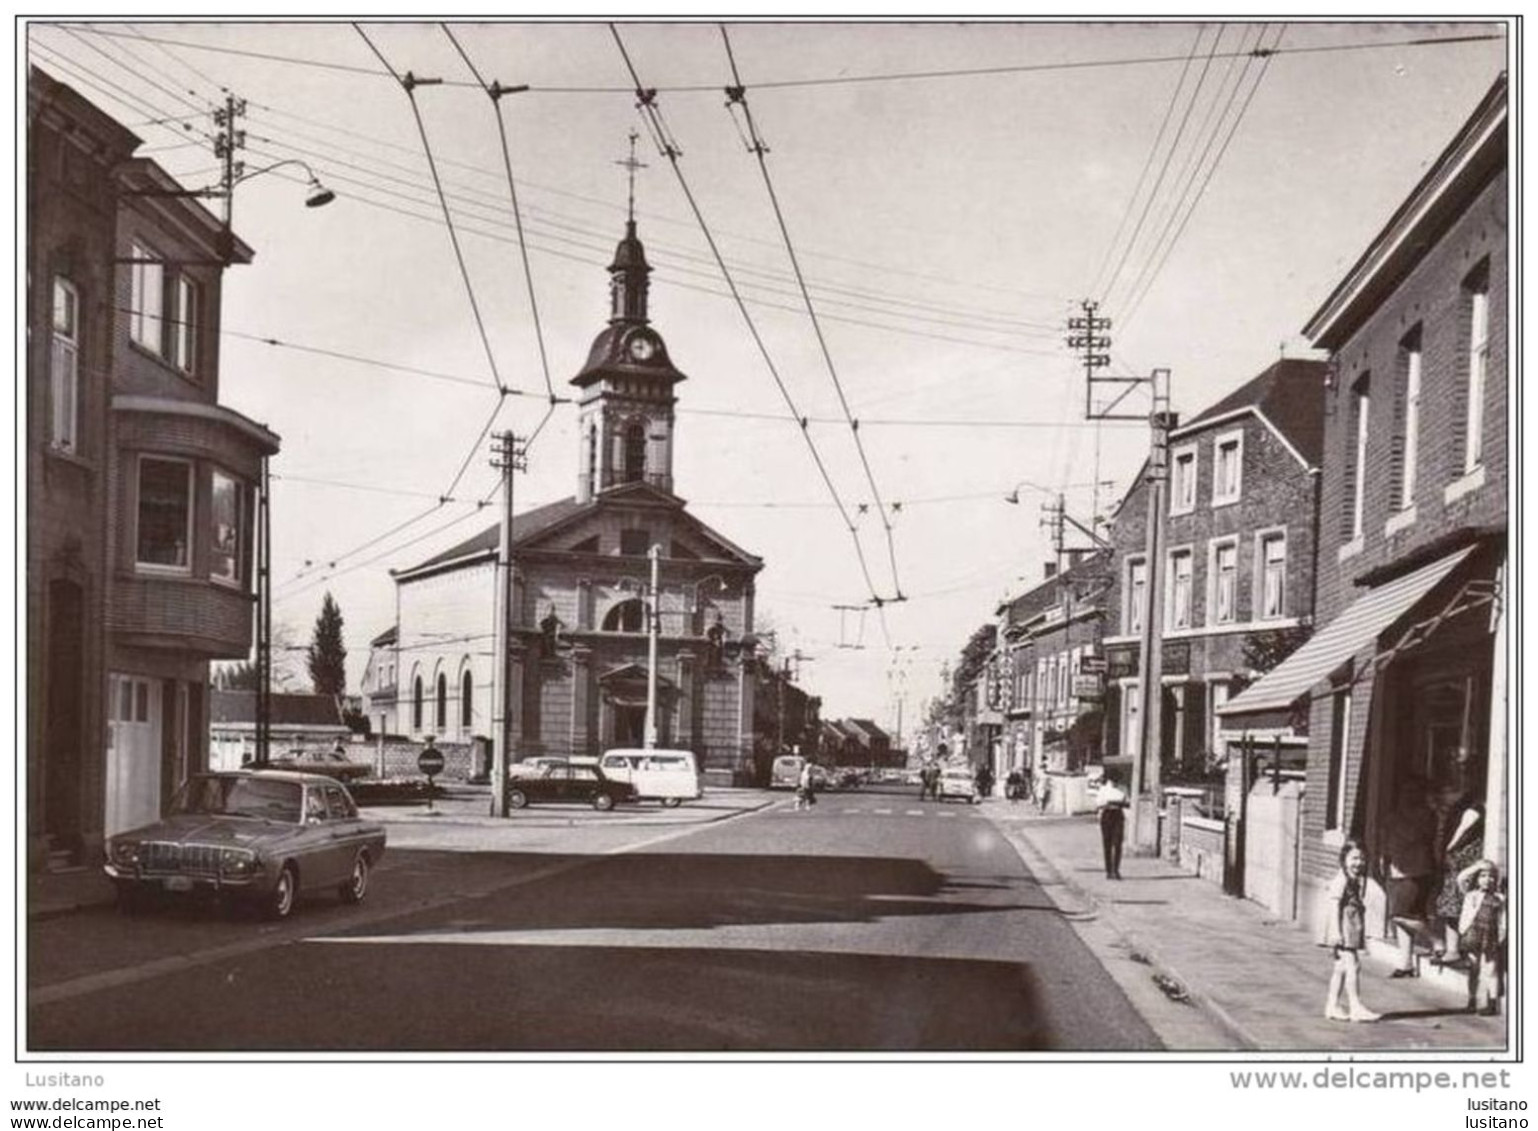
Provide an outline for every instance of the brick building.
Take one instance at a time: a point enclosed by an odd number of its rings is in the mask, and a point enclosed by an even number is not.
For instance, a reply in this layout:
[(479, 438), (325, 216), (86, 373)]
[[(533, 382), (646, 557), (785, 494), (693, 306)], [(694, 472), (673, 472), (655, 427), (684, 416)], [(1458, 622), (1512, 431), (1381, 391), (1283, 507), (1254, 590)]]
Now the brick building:
[(219, 404), (219, 290), (225, 266), (249, 262), (253, 253), (153, 161), (132, 156), (141, 141), (70, 88), (34, 67), (28, 75), (27, 634), (27, 812), (30, 861), (35, 865), (97, 856), (105, 835), (157, 818), (175, 785), (207, 761), (209, 661), (248, 656), (252, 638), (252, 500), (263, 460), (279, 449), (275, 434)]
[[(513, 522), (514, 596), (510, 702), (515, 759), (541, 754), (590, 755), (612, 746), (641, 746), (648, 687), (648, 617), (658, 620), (658, 740), (663, 745), (695, 750), (709, 779), (746, 784), (753, 779), (757, 638), (754, 633), (754, 580), (763, 563), (693, 517), (673, 490), (674, 387), (684, 379), (647, 315), (648, 265), (632, 219), (611, 263), (611, 316), (578, 375), (580, 444), (577, 493), (517, 515)], [(393, 731), (417, 739), (429, 733), (448, 743), (495, 737), (499, 729), (492, 699), (500, 524), (405, 570), (394, 571), (399, 610), (394, 636), (380, 635), (370, 656), (372, 713), (380, 714), (381, 689), (396, 688)], [(650, 592), (649, 549), (660, 546), (658, 591)]]
[(1314, 892), (1335, 869), (1338, 851), (1348, 837), (1365, 841), (1369, 860), (1378, 860), (1392, 823), (1396, 794), (1409, 779), (1422, 778), (1445, 803), (1460, 795), (1484, 803), (1483, 851), (1504, 864), (1507, 790), (1505, 613), (1507, 578), (1507, 90), (1503, 75), (1309, 322), (1305, 333), (1331, 356), (1320, 516), (1315, 636), (1292, 656), (1223, 709), (1230, 726), (1263, 726), (1290, 713), (1307, 712), (1310, 724), (1300, 849), (1303, 892)]
[[(1318, 362), (1283, 358), (1170, 434), (1161, 591), (1152, 613), (1162, 618), (1161, 782), (1201, 779), (1227, 753), (1217, 714), (1236, 683), (1252, 675), (1248, 651), (1286, 649), (1312, 622), (1318, 482), (1323, 440), (1325, 365)], [(1106, 752), (1128, 759), (1137, 753), (1139, 737), (1139, 643), (1148, 609), (1146, 539), (1148, 484), (1141, 476), (1116, 511), (1109, 538), (1115, 549), (1104, 648), (1109, 671)], [(1295, 742), (1300, 766), (1303, 750), (1289, 721), (1283, 719), (1264, 733)]]

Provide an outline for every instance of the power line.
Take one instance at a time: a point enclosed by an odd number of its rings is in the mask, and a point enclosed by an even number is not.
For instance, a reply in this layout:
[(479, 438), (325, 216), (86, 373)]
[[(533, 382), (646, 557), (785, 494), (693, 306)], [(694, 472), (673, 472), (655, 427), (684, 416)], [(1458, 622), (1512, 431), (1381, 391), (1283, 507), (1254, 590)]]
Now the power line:
[[(1060, 72), (1175, 63), (1182, 61), (1181, 55), (1151, 55), (1063, 62), (1005, 65), (990, 67), (921, 70), (774, 80), (754, 84), (756, 89), (787, 89)], [(160, 37), (143, 36), (147, 41), (186, 49), (251, 58), (375, 78), (390, 77), (371, 68), (323, 60)], [(1329, 44), (1289, 48), (1275, 53), (1281, 56), (1455, 45), (1503, 40), (1502, 34), (1487, 33), (1455, 36), (1436, 36), (1368, 43)], [(629, 89), (617, 86), (531, 85), (530, 93), (572, 95), (634, 93)], [(720, 93), (718, 84), (681, 84), (654, 88), (657, 94)], [(122, 37), (124, 33), (83, 26), (79, 29), (99, 36)], [(471, 83), (447, 81), (445, 85), (470, 88)], [(36, 26), (61, 27), (66, 25), (55, 23)]]
[(615, 25), (611, 23), (610, 28), (617, 47), (634, 82), (638, 111), (660, 153), (667, 159), (709, 246), (716, 257), (722, 274), (766, 366), (790, 412), (792, 422), (799, 424), (800, 433), (852, 539), (858, 564), (873, 603), (879, 606), (882, 600), (877, 593), (857, 530), (805, 423), (769, 352), (728, 268), (679, 164), (681, 151), (675, 143), (655, 101), (655, 92), (644, 87)]
[(757, 160), (772, 208), (822, 355), (848, 425), (885, 532), (894, 591), (894, 600), (902, 601), (902, 591), (897, 563), (893, 530), (862, 440), (859, 434), (859, 425), (851, 410), (828, 344), (805, 281), (784, 214), (769, 171), (767, 160), (768, 148), (763, 142), (753, 118), (726, 28), (723, 23), (721, 31), (733, 78), (733, 88), (728, 91), (728, 113), (733, 105), (741, 105), (750, 140), (748, 148)]

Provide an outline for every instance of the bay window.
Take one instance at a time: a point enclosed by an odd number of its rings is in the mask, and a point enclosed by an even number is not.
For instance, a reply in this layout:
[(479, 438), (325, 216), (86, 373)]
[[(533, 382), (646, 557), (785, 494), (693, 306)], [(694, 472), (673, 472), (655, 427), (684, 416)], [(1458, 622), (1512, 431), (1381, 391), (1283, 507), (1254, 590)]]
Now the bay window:
[(216, 469), (212, 474), (210, 509), (212, 526), (210, 576), (217, 580), (238, 584), (244, 580), (247, 519), (246, 497), (242, 482)]
[(142, 568), (188, 572), (191, 566), (191, 524), (193, 505), (192, 465), (188, 461), (160, 457), (142, 456), (139, 462), (138, 475), (136, 562)]

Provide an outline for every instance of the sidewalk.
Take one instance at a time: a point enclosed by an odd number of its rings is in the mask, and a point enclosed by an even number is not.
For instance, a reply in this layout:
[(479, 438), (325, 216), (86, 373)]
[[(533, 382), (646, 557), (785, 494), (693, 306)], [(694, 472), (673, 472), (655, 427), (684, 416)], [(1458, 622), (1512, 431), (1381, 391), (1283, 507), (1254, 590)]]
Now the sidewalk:
[[(1373, 1025), (1332, 1022), (1322, 1016), (1331, 958), (1298, 924), (1280, 920), (1258, 904), (1225, 895), (1217, 884), (1193, 876), (1160, 859), (1124, 856), (1121, 882), (1106, 880), (1096, 818), (1040, 816), (1024, 805), (991, 799), (984, 803), (984, 812), (1013, 843), (1054, 900), (1114, 976), (1152, 980), (1160, 974), (1188, 993), (1192, 1004), (1230, 1038), (1229, 1048), (1278, 1052), (1505, 1051), (1508, 1039), (1508, 1017), (1479, 1017), (1464, 1012), (1465, 982), (1461, 973), (1432, 971), (1426, 963), (1421, 978), (1389, 980), (1390, 962), (1370, 953), (1363, 965), (1364, 1004), (1385, 1016)], [(1118, 945), (1106, 947), (1104, 930), (1098, 942), (1082, 926), (1090, 921), (1109, 928)], [(1160, 1032), (1173, 1050), (1192, 1048), (1178, 1032)]]

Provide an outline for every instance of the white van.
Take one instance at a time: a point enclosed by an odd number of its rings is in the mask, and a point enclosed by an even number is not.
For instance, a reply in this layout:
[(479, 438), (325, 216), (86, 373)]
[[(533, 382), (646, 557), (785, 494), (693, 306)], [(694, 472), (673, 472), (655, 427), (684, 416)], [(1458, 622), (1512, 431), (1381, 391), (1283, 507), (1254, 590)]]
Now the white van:
[(794, 789), (798, 787), (802, 769), (807, 759), (796, 755), (782, 755), (775, 758), (772, 765), (769, 787), (773, 789)]
[(639, 800), (658, 800), (666, 807), (675, 807), (685, 800), (696, 800), (703, 796), (695, 754), (686, 750), (621, 748), (606, 751), (599, 760), (599, 767), (607, 778), (635, 785)]

